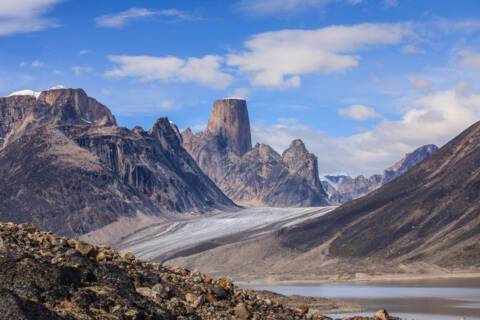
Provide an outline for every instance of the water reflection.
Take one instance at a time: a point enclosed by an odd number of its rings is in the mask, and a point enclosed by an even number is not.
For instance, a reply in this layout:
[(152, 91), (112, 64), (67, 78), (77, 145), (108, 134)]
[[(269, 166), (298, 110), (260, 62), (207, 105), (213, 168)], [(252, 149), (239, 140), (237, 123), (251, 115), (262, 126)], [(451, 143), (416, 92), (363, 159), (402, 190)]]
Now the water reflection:
[(359, 303), (364, 307), (367, 315), (372, 315), (372, 313), (381, 308), (385, 308), (392, 314), (407, 319), (430, 320), (436, 319), (447, 320), (455, 319), (480, 320), (480, 279), (450, 279), (446, 280), (423, 280), (394, 282), (362, 283), (338, 283), (311, 285), (265, 286), (256, 286), (255, 289), (264, 289), (287, 295), (297, 294), (309, 296), (313, 296), (344, 300)]

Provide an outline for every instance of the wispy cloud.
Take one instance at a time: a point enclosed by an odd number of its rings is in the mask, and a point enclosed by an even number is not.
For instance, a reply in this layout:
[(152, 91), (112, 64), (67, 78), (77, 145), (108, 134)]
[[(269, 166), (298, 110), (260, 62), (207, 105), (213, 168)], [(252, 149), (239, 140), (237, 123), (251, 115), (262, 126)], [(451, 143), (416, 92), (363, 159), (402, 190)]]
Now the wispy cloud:
[(356, 67), (360, 61), (359, 51), (364, 50), (373, 46), (398, 44), (404, 38), (409, 31), (409, 24), (360, 24), (349, 26), (332, 26), (311, 30), (285, 30), (273, 32), (262, 33), (254, 36), (244, 43), (245, 50), (228, 55), (228, 64), (238, 68), (240, 72), (249, 75), (252, 84), (259, 86), (281, 88), (296, 87), (300, 85), (302, 75), (312, 73), (321, 73), (326, 74), (344, 71)]
[(52, 8), (56, 4), (63, 0), (2, 0), (0, 3), (0, 36), (9, 35), (19, 33), (25, 33), (44, 30), (58, 25), (54, 20), (45, 17), (46, 12)]
[(409, 82), (411, 86), (417, 89), (431, 89), (432, 87), (432, 82), (424, 78), (416, 76), (410, 76), (408, 79)]
[(381, 118), (381, 115), (379, 114), (372, 108), (364, 105), (357, 104), (346, 108), (342, 108), (338, 110), (339, 115), (343, 117), (349, 118), (358, 121), (362, 121)]
[(81, 66), (75, 65), (77, 66), (73, 66), (70, 68), (75, 75), (78, 76), (91, 73), (93, 70), (93, 68), (89, 66)]
[(419, 54), (423, 54), (426, 52), (417, 46), (411, 44), (407, 44), (403, 46), (400, 51), (405, 54), (410, 55)]
[(476, 69), (480, 70), (480, 52), (470, 49), (463, 49), (459, 51), (460, 62), (461, 66), (471, 69)]
[(350, 5), (355, 5), (360, 4), (363, 0), (264, 0), (260, 1), (256, 0), (240, 0), (234, 7), (239, 11), (252, 15), (260, 16), (267, 15), (283, 14), (285, 13), (290, 14), (298, 11), (315, 9), (318, 10), (324, 9), (327, 5), (340, 3)]
[(149, 9), (145, 8), (132, 8), (121, 12), (110, 14), (105, 15), (95, 18), (96, 25), (99, 27), (110, 28), (120, 28), (131, 22), (144, 18), (153, 17), (161, 17), (170, 19), (181, 20), (185, 20), (193, 18), (188, 14), (182, 11), (174, 9), (166, 9), (157, 11), (153, 11)]
[(138, 79), (142, 81), (189, 82), (195, 83), (215, 88), (225, 88), (232, 82), (232, 76), (222, 70), (222, 66), (223, 58), (219, 56), (209, 55), (200, 58), (192, 57), (184, 59), (172, 56), (164, 56), (160, 57), (154, 56), (144, 56), (115, 55), (109, 56), (109, 60), (118, 65), (104, 74), (108, 78), (121, 78), (130, 77)]
[(399, 0), (383, 0), (383, 3), (384, 7), (388, 9), (389, 8), (394, 8), (399, 6), (400, 2)]
[(35, 68), (43, 67), (44, 65), (44, 63), (42, 61), (38, 60), (34, 60), (30, 62), (23, 61), (19, 63), (20, 67), (25, 67), (29, 66)]

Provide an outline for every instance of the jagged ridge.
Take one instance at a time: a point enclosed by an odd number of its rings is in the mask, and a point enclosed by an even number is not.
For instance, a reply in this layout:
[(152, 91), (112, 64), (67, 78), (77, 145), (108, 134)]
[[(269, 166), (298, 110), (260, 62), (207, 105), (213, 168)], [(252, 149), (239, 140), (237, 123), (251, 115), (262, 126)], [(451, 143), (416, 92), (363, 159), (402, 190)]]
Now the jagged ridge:
[(233, 204), (201, 170), (181, 145), (178, 130), (165, 118), (160, 118), (148, 132), (138, 128), (131, 130), (117, 126), (115, 119), (108, 108), (89, 97), (80, 89), (56, 89), (42, 92), (38, 98), (30, 96), (16, 96), (0, 98), (0, 137), (2, 144), (0, 152), (0, 219), (18, 222), (33, 222), (43, 228), (67, 235), (76, 235), (85, 233), (111, 223), (124, 216), (134, 216), (140, 213), (159, 216), (172, 213), (199, 213), (214, 209), (233, 208)]
[(192, 156), (207, 175), (232, 199), (241, 204), (284, 207), (319, 206), (328, 204), (327, 195), (319, 179), (317, 158), (307, 150), (302, 140), (294, 140), (288, 149), (280, 155), (268, 145), (260, 144), (251, 147), (250, 128), (246, 101), (235, 99), (215, 100), (207, 131), (195, 134), (189, 128), (182, 133), (184, 147)]

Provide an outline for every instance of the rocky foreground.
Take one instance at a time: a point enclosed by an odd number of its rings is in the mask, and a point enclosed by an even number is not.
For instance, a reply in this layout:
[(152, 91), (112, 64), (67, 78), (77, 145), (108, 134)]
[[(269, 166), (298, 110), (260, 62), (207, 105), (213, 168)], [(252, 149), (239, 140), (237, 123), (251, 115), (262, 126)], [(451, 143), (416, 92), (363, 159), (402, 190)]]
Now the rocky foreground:
[[(85, 242), (56, 236), (50, 233), (40, 232), (31, 224), (18, 225), (0, 222), (0, 319), (213, 319), (329, 319), (318, 312), (309, 310), (308, 306), (300, 306), (294, 309), (286, 307), (278, 302), (252, 290), (241, 289), (237, 287), (226, 277), (221, 277), (216, 280), (204, 275), (184, 269), (167, 267), (160, 264), (138, 260), (131, 252), (121, 255), (107, 245), (94, 246)], [(377, 319), (389, 319), (387, 314), (379, 312)], [(370, 319), (358, 317), (353, 319)]]

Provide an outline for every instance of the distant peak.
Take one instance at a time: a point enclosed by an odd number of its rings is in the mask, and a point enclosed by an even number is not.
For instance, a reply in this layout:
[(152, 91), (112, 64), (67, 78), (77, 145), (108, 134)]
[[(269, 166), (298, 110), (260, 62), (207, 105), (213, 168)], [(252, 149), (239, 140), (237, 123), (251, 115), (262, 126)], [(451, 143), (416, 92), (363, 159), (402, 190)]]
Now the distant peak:
[(295, 139), (291, 142), (290, 146), (301, 146), (305, 147), (305, 146), (304, 142), (300, 139)]

